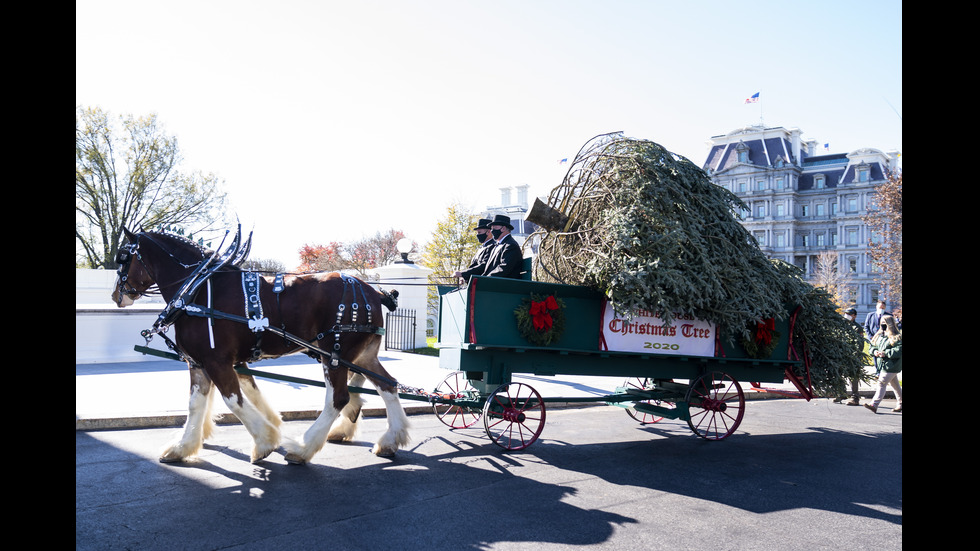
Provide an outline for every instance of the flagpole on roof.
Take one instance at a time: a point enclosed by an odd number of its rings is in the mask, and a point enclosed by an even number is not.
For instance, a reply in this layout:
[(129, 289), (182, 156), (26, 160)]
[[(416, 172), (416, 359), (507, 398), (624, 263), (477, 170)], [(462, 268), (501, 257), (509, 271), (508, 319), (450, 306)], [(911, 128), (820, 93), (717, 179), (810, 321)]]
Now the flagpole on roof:
[(763, 103), (761, 99), (761, 91), (758, 96), (759, 111), (760, 121), (760, 126), (765, 129), (763, 114)]
[(761, 96), (761, 92), (757, 92), (745, 100), (746, 105), (750, 103), (756, 104), (755, 103), (759, 104), (759, 109), (760, 123), (764, 129), (764, 123), (762, 113)]

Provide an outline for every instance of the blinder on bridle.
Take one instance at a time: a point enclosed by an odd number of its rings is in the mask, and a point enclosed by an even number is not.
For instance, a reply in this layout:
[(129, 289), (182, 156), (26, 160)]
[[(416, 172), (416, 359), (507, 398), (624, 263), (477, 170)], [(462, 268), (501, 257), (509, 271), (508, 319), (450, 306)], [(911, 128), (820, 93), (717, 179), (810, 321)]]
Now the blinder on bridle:
[(133, 257), (136, 253), (138, 248), (138, 243), (130, 243), (120, 247), (115, 258), (115, 261), (117, 265), (118, 287), (119, 292), (128, 296), (138, 298), (144, 294), (135, 289), (128, 281), (128, 274), (130, 265)]

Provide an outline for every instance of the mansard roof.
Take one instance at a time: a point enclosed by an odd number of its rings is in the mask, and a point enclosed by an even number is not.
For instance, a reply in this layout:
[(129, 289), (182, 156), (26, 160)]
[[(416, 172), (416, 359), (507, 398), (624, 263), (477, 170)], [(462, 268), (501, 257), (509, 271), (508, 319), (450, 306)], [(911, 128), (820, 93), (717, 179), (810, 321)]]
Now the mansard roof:
[[(864, 148), (845, 153), (814, 155), (816, 143), (812, 141), (799, 141), (801, 132), (796, 129), (787, 130), (781, 127), (749, 126), (712, 138), (712, 147), (702, 168), (710, 174), (719, 175), (739, 167), (738, 173), (755, 173), (759, 171), (783, 171), (785, 167), (798, 172), (796, 190), (814, 189), (814, 177), (819, 174), (825, 176), (824, 187), (834, 188), (841, 184), (856, 182), (858, 172), (863, 166), (868, 168), (868, 181), (874, 182), (887, 179), (888, 169), (899, 153), (886, 154), (879, 150), (871, 148)], [(748, 162), (739, 162), (739, 151), (748, 151)], [(793, 159), (795, 142), (795, 152), (802, 158)], [(785, 163), (780, 166), (779, 159)]]
[(814, 176), (821, 174), (826, 177), (825, 185), (829, 188), (837, 187), (838, 184), (856, 181), (856, 171), (862, 164), (870, 168), (869, 180), (874, 181), (886, 179), (886, 170), (882, 162), (878, 161), (869, 162), (865, 161), (857, 162), (852, 161), (849, 154), (842, 153), (838, 154), (809, 157), (803, 163), (803, 172), (800, 176), (798, 190), (804, 190), (813, 189)]
[(803, 171), (799, 178), (798, 185), (798, 190), (802, 191), (807, 190), (814, 189), (814, 177), (822, 174), (825, 178), (825, 188), (836, 188), (844, 174), (848, 164), (848, 160), (846, 154), (835, 154), (810, 157), (805, 160), (803, 164)]
[(789, 140), (778, 137), (772, 137), (763, 139), (751, 139), (747, 141), (730, 142), (713, 146), (709, 152), (707, 160), (702, 168), (719, 172), (727, 170), (739, 164), (737, 152), (740, 148), (749, 148), (749, 165), (769, 167), (775, 165), (778, 158), (782, 158), (787, 164), (792, 164), (792, 145)]
[(846, 182), (853, 181), (856, 177), (856, 169), (862, 164), (867, 164), (870, 170), (869, 180), (874, 181), (887, 179), (886, 171), (882, 163), (878, 162), (869, 163), (851, 164), (844, 175), (842, 181)]

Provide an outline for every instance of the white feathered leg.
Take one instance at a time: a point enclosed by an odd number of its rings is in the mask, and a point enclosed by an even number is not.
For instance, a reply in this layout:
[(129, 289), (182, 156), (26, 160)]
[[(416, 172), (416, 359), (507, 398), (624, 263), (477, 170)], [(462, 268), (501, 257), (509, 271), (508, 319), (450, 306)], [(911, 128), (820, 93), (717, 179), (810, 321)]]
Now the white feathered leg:
[[(383, 457), (389, 457), (394, 456), (397, 450), (402, 447), (407, 446), (410, 441), (408, 420), (397, 395), (397, 387), (391, 387), (386, 384), (380, 384), (378, 380), (371, 379), (385, 405), (388, 426), (386, 431), (376, 443), (372, 450), (374, 454)], [(365, 347), (354, 363), (386, 379), (393, 379), (378, 359), (382, 338), (378, 336)]]
[[(359, 393), (351, 393), (348, 404), (342, 409), (327, 436), (327, 441), (332, 442), (348, 442), (353, 440), (356, 435), (358, 427), (358, 421), (364, 401)], [(353, 374), (348, 383), (351, 386), (359, 387), (363, 388), (365, 380), (364, 376), (360, 374)]]
[(387, 430), (377, 442), (372, 451), (376, 456), (387, 457), (394, 456), (398, 449), (407, 445), (411, 440), (408, 432), (409, 422), (399, 400), (396, 392), (387, 392), (379, 389), (379, 394), (385, 403), (388, 425)]
[(276, 427), (281, 429), (282, 421), (281, 415), (265, 400), (264, 396), (260, 391), (253, 377), (249, 375), (238, 373), (239, 384), (247, 400), (253, 404), (256, 408), (266, 419), (270, 423)]
[(247, 399), (241, 399), (234, 393), (223, 397), (225, 403), (230, 410), (242, 423), (254, 440), (254, 445), (251, 455), (251, 462), (255, 463), (265, 458), (273, 452), (279, 445), (281, 437), (279, 427), (269, 420), (266, 415)]
[(325, 383), (326, 387), (324, 408), (316, 420), (298, 441), (288, 440), (284, 441), (283, 446), (287, 452), (285, 458), (287, 462), (294, 464), (303, 464), (309, 462), (312, 458), (324, 445), (331, 427), (341, 413), (334, 405), (333, 387), (329, 379), (325, 377)]
[(212, 416), (212, 394), (213, 385), (211, 381), (201, 368), (190, 368), (191, 385), (188, 406), (188, 415), (183, 430), (182, 435), (165, 447), (159, 458), (162, 463), (179, 462), (199, 453), (204, 439), (209, 437), (213, 434), (215, 426)]

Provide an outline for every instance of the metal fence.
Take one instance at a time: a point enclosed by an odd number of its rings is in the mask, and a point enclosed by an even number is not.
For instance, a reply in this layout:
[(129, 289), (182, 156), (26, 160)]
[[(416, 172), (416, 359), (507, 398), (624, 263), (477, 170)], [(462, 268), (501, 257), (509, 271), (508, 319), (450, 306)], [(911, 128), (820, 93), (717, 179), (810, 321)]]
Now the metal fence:
[(393, 312), (386, 313), (385, 328), (385, 347), (388, 349), (399, 350), (411, 350), (415, 348), (416, 314), (414, 309), (397, 309)]

